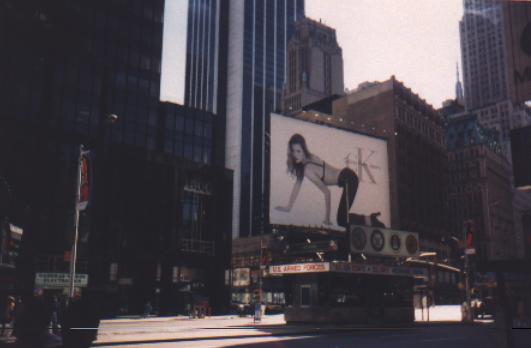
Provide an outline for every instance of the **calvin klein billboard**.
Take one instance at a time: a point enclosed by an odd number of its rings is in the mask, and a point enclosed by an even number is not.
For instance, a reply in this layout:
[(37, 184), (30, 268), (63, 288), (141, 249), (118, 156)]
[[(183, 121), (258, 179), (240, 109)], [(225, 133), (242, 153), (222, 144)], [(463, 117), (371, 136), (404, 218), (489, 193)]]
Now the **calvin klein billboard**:
[(345, 231), (349, 224), (377, 226), (381, 227), (390, 226), (390, 202), (387, 143), (385, 140), (276, 114), (271, 114), (270, 151), (271, 158), (270, 189), (270, 220), (271, 224), (304, 226)]

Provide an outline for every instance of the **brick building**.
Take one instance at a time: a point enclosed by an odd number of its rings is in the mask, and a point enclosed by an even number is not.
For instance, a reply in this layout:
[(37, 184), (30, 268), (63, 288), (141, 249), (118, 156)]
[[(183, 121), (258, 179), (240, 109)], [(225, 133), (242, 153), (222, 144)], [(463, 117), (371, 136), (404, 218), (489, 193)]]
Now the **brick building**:
[(474, 114), (466, 114), (449, 120), (447, 135), (447, 142), (449, 154), (450, 183), (449, 190), (449, 205), (451, 230), (455, 233), (461, 231), (464, 220), (471, 220), (475, 221), (477, 238), (475, 244), (479, 256), (491, 259), (507, 258), (515, 250), (513, 218), (511, 174), (510, 164), (503, 155), (501, 147), (497, 139), (497, 131), (482, 128)]
[(419, 232), (423, 245), (429, 248), (440, 249), (440, 239), (448, 234), (447, 221), (447, 159), (444, 135), (444, 119), (436, 110), (393, 77), (386, 81), (361, 84), (358, 88), (347, 95), (332, 102), (332, 116), (309, 110), (299, 114), (300, 117), (313, 119), (370, 135), (387, 138), (388, 142), (389, 171), (391, 208), (391, 228)]

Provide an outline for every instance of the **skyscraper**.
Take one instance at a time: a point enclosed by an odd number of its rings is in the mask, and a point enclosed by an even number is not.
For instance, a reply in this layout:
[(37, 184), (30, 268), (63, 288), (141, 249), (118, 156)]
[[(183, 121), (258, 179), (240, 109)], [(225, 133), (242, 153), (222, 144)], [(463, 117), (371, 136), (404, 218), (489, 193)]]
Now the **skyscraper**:
[(219, 0), (190, 0), (188, 9), (187, 32), (186, 64), (185, 77), (185, 91), (184, 100), (186, 105), (216, 113), (218, 96), (217, 93), (217, 88), (219, 84), (218, 71), (219, 71), (220, 25), (221, 5)]
[(268, 202), (267, 133), (270, 112), (280, 108), (282, 90), (286, 75), (286, 58), (287, 44), (295, 28), (295, 22), (304, 16), (304, 0), (255, 0), (251, 1), (235, 0), (230, 2), (228, 33), (229, 38), (227, 74), (226, 143), (226, 167), (234, 171), (233, 232), (233, 236), (246, 236), (262, 233), (267, 223)]
[(283, 103), (282, 108), (284, 113), (293, 113), (305, 106), (322, 99), (334, 95), (342, 95), (344, 90), (342, 49), (338, 44), (335, 30), (321, 23), (308, 18), (297, 21), (295, 33), (288, 44), (287, 63), (287, 77), (283, 94)]
[[(164, 4), (164, 0), (64, 0), (47, 2), (7, 0), (0, 4), (0, 26), (10, 35), (0, 35), (0, 92), (0, 197), (6, 182), (9, 187), (9, 223), (24, 231), (24, 239), (16, 266), (18, 275), (6, 279), (0, 271), (0, 288), (7, 284), (23, 294), (31, 294), (35, 288), (48, 288), (50, 278), (34, 281), (39, 273), (67, 273), (69, 265), (63, 255), (73, 244), (75, 194), (79, 145), (83, 144), (91, 153), (88, 168), (90, 203), (79, 215), (79, 239), (76, 272), (87, 279), (86, 286), (107, 290), (102, 298), (107, 316), (116, 314), (120, 305), (131, 314), (141, 312), (146, 298), (156, 303), (160, 313), (184, 313), (196, 290), (206, 297), (214, 313), (228, 307), (228, 294), (223, 277), (230, 255), (232, 177), (229, 171), (214, 165), (218, 114), (159, 101)], [(22, 234), (2, 220), (0, 228), (12, 240)], [(119, 279), (127, 279), (128, 294), (120, 298)], [(189, 287), (187, 296), (181, 296), (176, 283)], [(109, 114), (116, 114), (119, 122), (109, 123)], [(56, 278), (54, 288), (62, 288)]]
[(295, 22), (304, 17), (304, 0), (231, 0), (189, 0), (187, 31), (186, 71), (184, 99), (186, 105), (214, 112), (220, 116), (216, 127), (217, 131), (226, 131), (224, 143), (215, 144), (215, 152), (223, 149), (224, 165), (234, 171), (233, 236), (245, 236), (261, 233), (267, 223), (268, 182), (267, 175), (267, 130), (270, 111), (280, 110), (283, 85), (286, 78), (286, 60), (287, 44), (295, 28)]
[(461, 81), (460, 82), (460, 77), (458, 64), (456, 64), (456, 77), (455, 96), (456, 100), (459, 104), (463, 105), (464, 103), (464, 92)]
[(465, 93), (465, 107), (470, 110), (484, 107), (506, 99), (508, 94), (506, 64), (507, 66), (503, 19), (503, 6), (499, 0), (464, 0), (464, 16), (460, 23), (461, 46)]
[(478, 115), (478, 120), (484, 127), (497, 129), (500, 134), (500, 140), (506, 157), (510, 160), (509, 131), (514, 128), (525, 126), (531, 122), (531, 111), (525, 105), (512, 102), (509, 91), (508, 68), (508, 60), (506, 46), (507, 35), (505, 21), (505, 10), (504, 1), (496, 0), (464, 0), (464, 15), (460, 23), (460, 31), (465, 103), (466, 110), (473, 112)]

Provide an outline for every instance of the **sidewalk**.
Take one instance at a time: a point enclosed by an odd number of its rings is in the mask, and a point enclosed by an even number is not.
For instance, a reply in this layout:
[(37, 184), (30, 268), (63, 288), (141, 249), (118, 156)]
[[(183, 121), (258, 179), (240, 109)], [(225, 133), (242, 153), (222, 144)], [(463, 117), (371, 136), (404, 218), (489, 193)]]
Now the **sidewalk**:
[[(283, 315), (266, 315), (260, 323), (254, 323), (252, 317), (243, 318), (235, 316), (216, 317), (201, 319), (183, 320), (178, 317), (166, 318), (164, 322), (149, 321), (145, 322), (140, 321), (125, 323), (112, 320), (102, 322), (98, 334), (98, 339), (94, 346), (103, 346), (116, 345), (126, 342), (130, 343), (169, 342), (257, 337), (301, 335), (310, 335), (360, 330), (365, 331), (380, 330), (384, 331), (401, 330), (414, 330), (427, 327), (449, 325), (462, 325), (461, 321), (456, 321), (454, 317), (446, 318), (439, 314), (437, 322), (417, 322), (406, 325), (382, 325), (378, 327), (366, 325), (358, 325), (286, 324)], [(467, 325), (476, 325), (472, 323)]]
[[(444, 320), (442, 315), (435, 316), (441, 319), (435, 322), (417, 322), (407, 325), (382, 325), (378, 327), (363, 325), (330, 325), (286, 324), (283, 315), (266, 315), (260, 323), (254, 323), (253, 317), (224, 316), (210, 317), (202, 319), (190, 319), (184, 316), (168, 317), (136, 318), (122, 318), (106, 320), (102, 320), (98, 329), (98, 338), (93, 346), (103, 346), (118, 345), (126, 343), (133, 344), (145, 344), (157, 342), (172, 342), (257, 337), (329, 334), (350, 331), (369, 331), (416, 330), (427, 327), (445, 325), (461, 325), (461, 322), (453, 320)], [(9, 340), (2, 340), (6, 343), (14, 342), (14, 338)], [(447, 312), (447, 309), (440, 309), (441, 313)]]
[(429, 322), (437, 322), (441, 321), (448, 322), (461, 322), (462, 318), (461, 307), (460, 305), (441, 305), (437, 306), (433, 306), (428, 309), (426, 307), (422, 310), (418, 308), (415, 309), (415, 322), (428, 322), (428, 312), (430, 318)]

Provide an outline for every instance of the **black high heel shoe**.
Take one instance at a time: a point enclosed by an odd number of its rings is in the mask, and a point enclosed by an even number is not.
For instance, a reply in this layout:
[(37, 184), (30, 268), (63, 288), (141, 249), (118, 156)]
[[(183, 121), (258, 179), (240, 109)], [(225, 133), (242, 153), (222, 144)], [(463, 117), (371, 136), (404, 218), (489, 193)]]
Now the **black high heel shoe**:
[(378, 221), (378, 217), (382, 214), (379, 212), (375, 213), (373, 213), (370, 215), (371, 225), (373, 227), (375, 227), (386, 228), (385, 224), (379, 220)]

